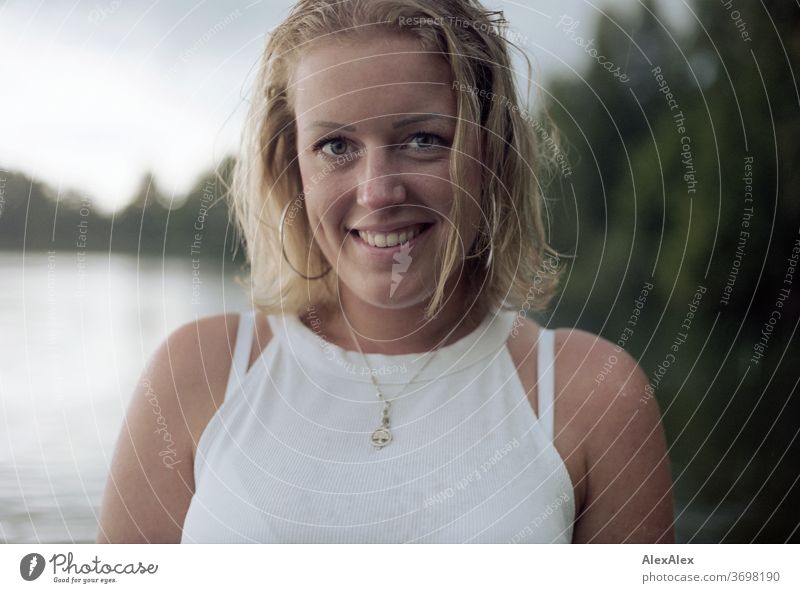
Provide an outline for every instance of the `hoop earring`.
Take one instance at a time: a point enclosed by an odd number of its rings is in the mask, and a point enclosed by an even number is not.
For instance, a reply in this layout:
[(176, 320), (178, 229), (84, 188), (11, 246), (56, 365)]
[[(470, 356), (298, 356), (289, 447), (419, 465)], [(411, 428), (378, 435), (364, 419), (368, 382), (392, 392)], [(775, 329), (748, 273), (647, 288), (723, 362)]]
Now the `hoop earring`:
[(302, 278), (306, 280), (317, 280), (327, 275), (333, 267), (329, 265), (329, 268), (321, 274), (314, 276), (307, 276), (297, 270), (289, 260), (285, 250), (284, 238), (285, 222), (289, 207), (292, 203), (291, 201), (287, 203), (282, 212), (279, 225), (279, 238), (281, 247), (282, 257), (290, 268), (293, 271)]
[(493, 238), (490, 237), (488, 247), (485, 247), (478, 252), (470, 255), (465, 256), (465, 260), (480, 258), (488, 249), (488, 256), (486, 256), (486, 260), (484, 266), (487, 271), (490, 270), (493, 262)]
[(487, 232), (489, 239), (488, 247), (485, 247), (478, 252), (465, 257), (465, 259), (470, 259), (479, 258), (488, 249), (489, 253), (484, 264), (487, 271), (490, 270), (493, 262), (493, 246), (495, 233), (493, 227), (495, 226), (497, 218), (495, 201), (492, 199), (492, 219), (491, 228), (487, 228)]

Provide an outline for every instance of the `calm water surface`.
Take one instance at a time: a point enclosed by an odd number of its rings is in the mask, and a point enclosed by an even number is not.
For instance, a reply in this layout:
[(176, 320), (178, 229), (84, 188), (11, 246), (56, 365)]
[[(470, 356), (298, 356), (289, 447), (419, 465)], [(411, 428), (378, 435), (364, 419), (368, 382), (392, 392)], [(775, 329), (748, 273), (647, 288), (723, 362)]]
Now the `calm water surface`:
[(74, 253), (0, 253), (0, 465), (0, 542), (94, 542), (99, 506), (113, 450), (133, 388), (149, 356), (172, 329), (199, 316), (247, 309), (245, 292), (233, 283), (232, 272), (221, 276), (218, 266), (200, 272), (200, 284), (192, 282), (192, 265), (185, 260), (138, 260), (135, 256), (90, 255), (80, 263)]

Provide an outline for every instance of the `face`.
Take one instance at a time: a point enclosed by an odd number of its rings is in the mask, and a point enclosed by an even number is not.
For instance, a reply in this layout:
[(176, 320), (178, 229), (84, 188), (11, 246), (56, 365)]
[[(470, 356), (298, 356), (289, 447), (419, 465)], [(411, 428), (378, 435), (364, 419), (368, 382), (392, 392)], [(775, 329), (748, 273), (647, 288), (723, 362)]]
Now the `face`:
[[(293, 77), (298, 143), (297, 149), (306, 202), (305, 211), (317, 243), (347, 289), (360, 299), (374, 306), (397, 308), (423, 303), (432, 295), (438, 275), (437, 258), (443, 253), (447, 235), (454, 224), (449, 216), (455, 183), (450, 179), (449, 164), (456, 127), (456, 99), (449, 64), (438, 54), (421, 52), (418, 40), (401, 34), (385, 34), (373, 37), (360, 37), (317, 45), (297, 62)], [(462, 258), (470, 249), (481, 223), (480, 198), (481, 169), (478, 163), (476, 127), (468, 125), (469, 140), (465, 179), (457, 181), (469, 194), (458, 231)], [(457, 287), (463, 269), (459, 264), (448, 282)]]

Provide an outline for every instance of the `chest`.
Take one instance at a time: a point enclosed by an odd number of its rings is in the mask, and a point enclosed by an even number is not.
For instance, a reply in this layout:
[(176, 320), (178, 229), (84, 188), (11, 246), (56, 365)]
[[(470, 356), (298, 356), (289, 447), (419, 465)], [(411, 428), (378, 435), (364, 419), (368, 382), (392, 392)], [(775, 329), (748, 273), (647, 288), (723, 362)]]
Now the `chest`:
[(415, 392), (416, 398), (394, 402), (393, 441), (381, 451), (371, 446), (368, 436), (379, 422), (381, 405), (367, 385), (362, 392), (344, 391), (342, 385), (285, 375), (250, 381), (249, 387), (217, 411), (199, 444), (195, 494), (186, 523), (187, 536), (202, 541), (239, 541), (329, 543), (452, 542), (499, 543), (569, 541), (574, 511), (570, 479), (558, 454), (542, 433), (523, 393), (503, 380), (502, 368), (485, 374), (448, 381), (445, 389)]

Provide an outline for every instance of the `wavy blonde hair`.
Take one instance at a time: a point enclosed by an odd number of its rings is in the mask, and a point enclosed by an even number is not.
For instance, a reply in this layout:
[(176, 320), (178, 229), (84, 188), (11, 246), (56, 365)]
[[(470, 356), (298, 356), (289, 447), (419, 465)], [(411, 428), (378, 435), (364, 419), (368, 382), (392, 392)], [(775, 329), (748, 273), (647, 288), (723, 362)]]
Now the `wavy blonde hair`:
[[(460, 258), (458, 232), (464, 199), (471, 199), (465, 189), (453, 184), (455, 194), (450, 215), (453, 224), (441, 255), (438, 283), (425, 313), (433, 317), (445, 301), (445, 282), (463, 261), (464, 273), (478, 308), (497, 307), (544, 310), (556, 289), (559, 273), (558, 254), (547, 245), (542, 218), (542, 193), (537, 173), (545, 164), (527, 107), (519, 102), (510, 60), (507, 23), (501, 11), (488, 11), (476, 0), (299, 0), (285, 20), (269, 35), (259, 68), (230, 192), (235, 223), (242, 235), (251, 268), (246, 283), (255, 306), (264, 313), (299, 313), (311, 306), (328, 306), (336, 303), (336, 272), (317, 280), (307, 280), (292, 272), (282, 259), (278, 225), (282, 211), (290, 201), (302, 207), (303, 195), (296, 145), (297, 136), (291, 85), (293, 69), (301, 54), (318, 41), (387, 29), (415, 36), (428, 51), (437, 51), (450, 64), (457, 101), (457, 123), (450, 163), (451, 180), (462, 179), (467, 141), (465, 121), (479, 124), (485, 181), (481, 190), (482, 224), (469, 258)], [(285, 248), (291, 263), (309, 277), (324, 272), (329, 265), (315, 242), (306, 215), (296, 216), (285, 238)], [(521, 51), (528, 67), (528, 94), (530, 98), (531, 64)]]

